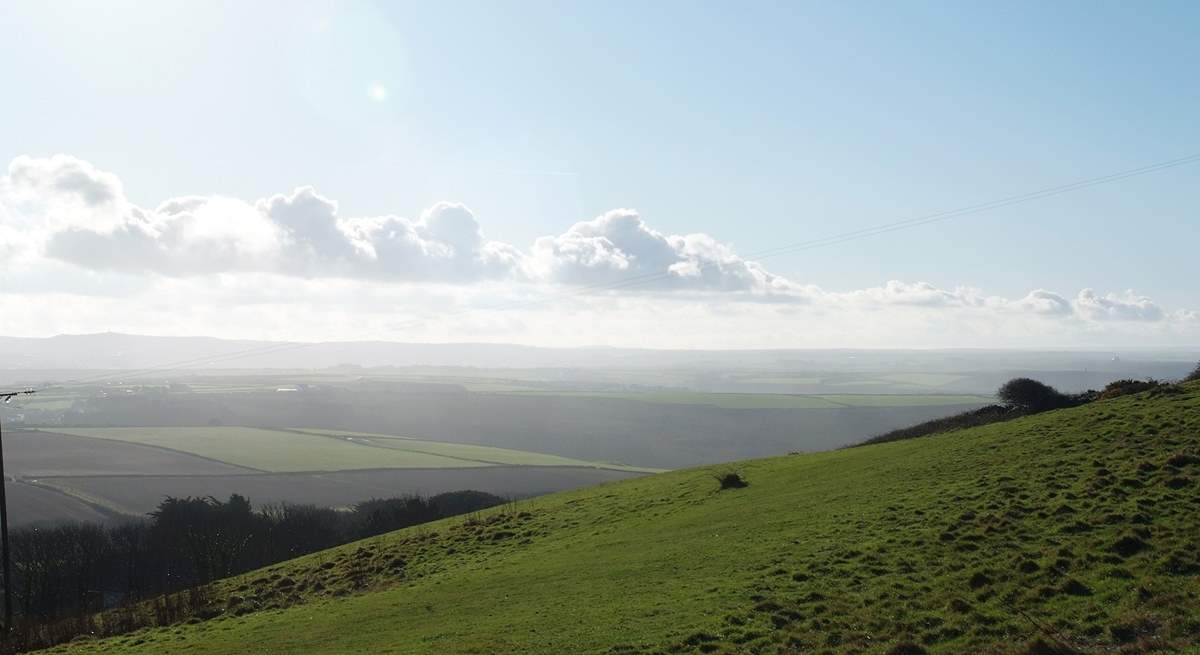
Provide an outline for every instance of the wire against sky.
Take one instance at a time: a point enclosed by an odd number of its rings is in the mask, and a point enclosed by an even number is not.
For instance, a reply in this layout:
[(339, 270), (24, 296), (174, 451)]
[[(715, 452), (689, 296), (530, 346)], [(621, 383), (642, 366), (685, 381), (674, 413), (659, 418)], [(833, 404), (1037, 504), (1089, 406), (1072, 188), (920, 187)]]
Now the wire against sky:
[[(1194, 163), (1200, 162), (1200, 152), (1187, 156), (1023, 193), (975, 204), (804, 241), (796, 242), (744, 254), (742, 258), (746, 260), (759, 260), (832, 245), (948, 220), (1054, 196)], [(626, 289), (668, 279), (674, 274), (668, 270), (633, 275), (617, 281), (587, 285), (537, 300), (472, 309), (465, 309), (445, 314), (442, 317), (458, 315), (472, 311), (497, 311), (535, 307), (556, 299), (569, 298), (600, 291)], [(711, 270), (717, 264), (709, 262), (698, 265), (697, 271)], [(412, 321), (397, 325), (400, 329), (419, 324), (425, 321)]]

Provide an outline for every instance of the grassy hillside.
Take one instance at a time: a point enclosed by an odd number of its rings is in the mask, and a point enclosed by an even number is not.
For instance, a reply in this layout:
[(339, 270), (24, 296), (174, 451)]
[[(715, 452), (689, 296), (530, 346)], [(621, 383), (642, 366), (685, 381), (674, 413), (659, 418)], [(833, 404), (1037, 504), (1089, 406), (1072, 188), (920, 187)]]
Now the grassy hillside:
[[(476, 516), (400, 531), (217, 584), (202, 620), (59, 648), (68, 653), (405, 653), (919, 653), (1200, 652), (1200, 385), (1193, 384), (1175, 393), (1142, 394), (934, 437), (809, 455), (799, 455), (668, 473), (549, 496)], [(736, 469), (749, 486), (721, 491), (714, 475)]]

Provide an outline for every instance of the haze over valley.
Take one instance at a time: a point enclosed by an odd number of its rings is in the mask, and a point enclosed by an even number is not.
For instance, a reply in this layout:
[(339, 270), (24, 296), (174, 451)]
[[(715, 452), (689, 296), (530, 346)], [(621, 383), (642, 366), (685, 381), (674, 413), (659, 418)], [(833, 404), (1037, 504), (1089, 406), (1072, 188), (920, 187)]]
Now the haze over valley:
[(512, 0), (3, 0), (0, 4), (0, 507), (0, 655), (802, 655), (1200, 655), (1200, 120), (1200, 2), (979, 2)]

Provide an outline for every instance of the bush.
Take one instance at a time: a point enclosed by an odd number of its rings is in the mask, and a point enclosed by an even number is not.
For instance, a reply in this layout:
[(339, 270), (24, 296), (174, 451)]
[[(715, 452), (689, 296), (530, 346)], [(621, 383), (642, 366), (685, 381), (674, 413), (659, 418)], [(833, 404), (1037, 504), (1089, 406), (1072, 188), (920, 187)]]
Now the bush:
[(1073, 403), (1070, 397), (1045, 384), (1029, 378), (1015, 378), (1002, 385), (996, 394), (1005, 406), (1028, 413), (1034, 413), (1071, 406)]
[(748, 483), (743, 479), (739, 473), (735, 472), (728, 472), (715, 476), (719, 482), (721, 490), (741, 488), (748, 486)]
[(1153, 379), (1144, 380), (1122, 379), (1108, 384), (1099, 394), (1096, 399), (1103, 400), (1114, 398), (1126, 395), (1139, 393), (1160, 387), (1163, 383)]
[(910, 427), (893, 430), (870, 438), (857, 445), (868, 445), (921, 437), (953, 430), (974, 427), (1008, 420), (1028, 414), (1055, 409), (1080, 405), (1094, 400), (1099, 395), (1095, 391), (1072, 395), (1066, 395), (1043, 383), (1027, 378), (1016, 378), (1006, 382), (996, 393), (1003, 404), (991, 405), (928, 421)]
[(1196, 368), (1187, 376), (1183, 380), (1183, 382), (1189, 382), (1200, 381), (1200, 364), (1197, 364)]

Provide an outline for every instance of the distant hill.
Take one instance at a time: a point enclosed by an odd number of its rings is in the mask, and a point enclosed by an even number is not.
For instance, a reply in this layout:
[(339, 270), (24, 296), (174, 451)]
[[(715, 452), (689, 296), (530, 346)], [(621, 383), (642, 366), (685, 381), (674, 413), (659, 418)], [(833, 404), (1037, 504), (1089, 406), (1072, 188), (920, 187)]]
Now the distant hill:
[[(412, 343), (377, 341), (321, 342), (315, 343), (217, 339), (210, 337), (167, 337), (104, 333), (40, 338), (0, 337), (0, 384), (8, 379), (35, 380), (39, 374), (56, 381), (72, 379), (71, 371), (158, 369), (170, 364), (168, 371), (251, 369), (311, 370), (338, 367), (415, 367), (659, 369), (863, 372), (975, 373), (971, 387), (958, 390), (974, 393), (990, 393), (1003, 381), (1021, 373), (1045, 372), (1038, 378), (1067, 390), (1103, 385), (1121, 377), (1177, 378), (1187, 373), (1200, 357), (1200, 352), (1183, 350), (1133, 350), (1119, 354), (1110, 351), (984, 350), (963, 349), (941, 350), (657, 350), (622, 348), (548, 348), (496, 343)], [(709, 376), (716, 381), (708, 391), (733, 391), (721, 388), (720, 376)]]
[[(554, 495), (381, 536), (222, 582), (205, 595), (192, 621), (59, 648), (62, 653), (528, 653), (532, 654), (787, 653), (1083, 653), (1200, 652), (1200, 529), (1200, 384), (1192, 384), (920, 439), (667, 473)], [(733, 473), (740, 482), (723, 489), (717, 478)]]

